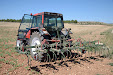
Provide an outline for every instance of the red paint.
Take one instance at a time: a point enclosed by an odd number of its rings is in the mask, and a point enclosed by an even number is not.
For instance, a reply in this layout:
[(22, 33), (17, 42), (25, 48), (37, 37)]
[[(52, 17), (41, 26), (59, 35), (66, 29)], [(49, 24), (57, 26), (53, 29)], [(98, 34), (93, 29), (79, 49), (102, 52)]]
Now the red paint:
[(22, 50), (24, 53), (24, 46), (22, 46)]
[(36, 28), (30, 28), (33, 29), (38, 29), (38, 27), (34, 27)]
[(81, 46), (81, 41), (80, 43), (80, 48)]
[(31, 14), (32, 16), (32, 13)]
[[(26, 35), (26, 38), (30, 38), (31, 30), (29, 30)], [(34, 27), (36, 28), (30, 28), (33, 29), (38, 29), (38, 27)]]
[(41, 51), (42, 49), (42, 45), (46, 43), (47, 44), (49, 44), (46, 39), (44, 39), (41, 44)]
[(83, 44), (82, 45), (83, 47)]
[(56, 44), (56, 50), (57, 48), (57, 42)]
[(30, 36), (31, 30), (29, 30), (26, 35), (26, 38), (30, 38)]
[(46, 39), (44, 39), (41, 44), (42, 44), (42, 45), (46, 43), (47, 44), (49, 44)]
[(99, 41), (98, 39), (98, 43), (99, 45)]
[(77, 42), (80, 42), (82, 40), (79, 38), (78, 37)]
[(44, 24), (44, 15), (42, 15), (42, 24)]
[(36, 55), (34, 57), (36, 60)]
[(40, 13), (34, 14), (34, 16), (41, 15), (43, 15), (45, 13), (44, 12)]
[(45, 27), (44, 29), (43, 27), (42, 31), (46, 31)]
[(74, 41), (76, 39), (68, 39), (70, 40), (66, 40), (69, 41)]
[(48, 35), (50, 34), (46, 34), (44, 35)]
[(82, 50), (82, 53), (87, 53), (85, 51), (87, 50)]
[(52, 40), (54, 39), (50, 40), (52, 42), (60, 42), (60, 40)]
[(39, 13), (35, 14), (33, 15), (35, 16), (39, 15), (37, 14)]

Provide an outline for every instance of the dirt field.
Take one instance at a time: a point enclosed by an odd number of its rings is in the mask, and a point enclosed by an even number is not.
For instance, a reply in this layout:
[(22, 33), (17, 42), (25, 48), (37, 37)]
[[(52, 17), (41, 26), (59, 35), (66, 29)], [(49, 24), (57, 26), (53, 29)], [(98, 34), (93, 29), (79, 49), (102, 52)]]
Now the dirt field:
[[(27, 64), (27, 59), (26, 55), (22, 54), (18, 54), (15, 50), (14, 48), (16, 44), (16, 38), (17, 32), (19, 25), (19, 23), (12, 23), (4, 22), (0, 22), (0, 75), (38, 75), (36, 74), (43, 75), (113, 75), (113, 59), (98, 57), (97, 56), (89, 57), (84, 58), (84, 54), (83, 57), (74, 58), (70, 59), (59, 60), (55, 62), (40, 62), (32, 60), (31, 62), (32, 64), (30, 68)], [(105, 35), (100, 35), (100, 33), (105, 31), (111, 28), (113, 28), (113, 26), (97, 25), (79, 25), (69, 24), (65, 24), (65, 28), (69, 28), (73, 29), (71, 31), (73, 32), (72, 37), (76, 39), (80, 37), (86, 40), (100, 40), (105, 37), (103, 36)], [(112, 63), (111, 64), (111, 65), (108, 64)]]

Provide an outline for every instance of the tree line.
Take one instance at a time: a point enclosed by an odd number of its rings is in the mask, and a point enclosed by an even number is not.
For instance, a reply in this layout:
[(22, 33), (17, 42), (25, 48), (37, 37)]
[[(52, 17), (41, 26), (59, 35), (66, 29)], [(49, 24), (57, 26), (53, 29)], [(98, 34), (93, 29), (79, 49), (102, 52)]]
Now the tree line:
[(76, 20), (64, 20), (64, 23), (78, 23), (78, 21)]
[(0, 19), (1, 22), (21, 22), (21, 19), (15, 20), (17, 19)]
[[(17, 19), (0, 19), (0, 22), (21, 22), (21, 19), (15, 20)], [(76, 20), (64, 20), (64, 23), (78, 23), (78, 21)]]

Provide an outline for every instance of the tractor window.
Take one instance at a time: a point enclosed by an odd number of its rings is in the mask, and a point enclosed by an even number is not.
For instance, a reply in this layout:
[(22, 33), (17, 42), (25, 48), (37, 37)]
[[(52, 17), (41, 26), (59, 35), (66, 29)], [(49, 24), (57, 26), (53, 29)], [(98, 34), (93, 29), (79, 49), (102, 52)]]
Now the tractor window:
[(49, 21), (48, 26), (56, 26), (56, 18), (50, 18)]
[(22, 19), (21, 25), (20, 26), (20, 30), (26, 30), (27, 28), (31, 28), (31, 27), (33, 16), (29, 15), (24, 15)]
[(44, 27), (52, 26), (61, 27), (62, 28), (63, 27), (63, 23), (61, 17), (51, 16), (49, 16), (45, 15), (44, 18)]
[(38, 15), (37, 18), (37, 27), (39, 27), (42, 23), (42, 15)]
[(57, 18), (57, 27), (62, 27), (62, 22), (61, 18)]
[(34, 15), (33, 20), (32, 28), (36, 27), (36, 15), (35, 17)]
[(56, 26), (56, 18), (51, 16), (45, 16), (44, 19), (44, 26)]

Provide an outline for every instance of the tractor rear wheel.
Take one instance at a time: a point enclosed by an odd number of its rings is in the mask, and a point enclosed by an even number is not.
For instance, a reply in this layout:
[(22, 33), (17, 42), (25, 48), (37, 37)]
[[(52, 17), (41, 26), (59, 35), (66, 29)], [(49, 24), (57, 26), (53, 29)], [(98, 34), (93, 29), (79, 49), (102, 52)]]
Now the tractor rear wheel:
[[(37, 32), (33, 32), (31, 36), (29, 41), (29, 45), (32, 46), (41, 45), (42, 40), (43, 42), (44, 37), (39, 34), (41, 33)], [(44, 57), (43, 55), (45, 54), (42, 52), (39, 53), (35, 52), (37, 49), (37, 48), (31, 48), (30, 51), (32, 58), (36, 60), (42, 61)], [(38, 48), (39, 49), (42, 49), (40, 48), (42, 47)]]

